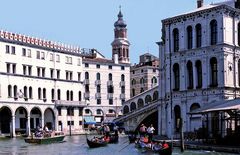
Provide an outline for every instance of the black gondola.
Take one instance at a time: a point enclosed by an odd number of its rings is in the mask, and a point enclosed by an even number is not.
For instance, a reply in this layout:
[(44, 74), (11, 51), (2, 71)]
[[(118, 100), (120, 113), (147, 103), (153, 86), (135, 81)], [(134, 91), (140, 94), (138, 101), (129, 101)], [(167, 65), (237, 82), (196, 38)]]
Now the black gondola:
[(92, 141), (87, 138), (87, 135), (86, 137), (87, 143), (89, 147), (89, 148), (93, 148), (102, 147), (106, 146), (108, 143), (103, 141)]
[(119, 136), (117, 135), (110, 135), (110, 138), (109, 143), (118, 143)]

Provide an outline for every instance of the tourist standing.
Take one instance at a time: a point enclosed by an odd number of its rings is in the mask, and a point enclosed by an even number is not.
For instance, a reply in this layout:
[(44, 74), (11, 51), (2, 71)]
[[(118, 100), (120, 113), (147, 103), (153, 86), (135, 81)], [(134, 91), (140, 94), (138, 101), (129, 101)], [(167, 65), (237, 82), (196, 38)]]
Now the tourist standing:
[(153, 134), (155, 130), (155, 129), (152, 124), (147, 128), (147, 132), (149, 139), (150, 143), (152, 140)]
[(145, 136), (146, 132), (146, 128), (147, 129), (145, 125), (143, 123), (140, 128), (140, 136)]

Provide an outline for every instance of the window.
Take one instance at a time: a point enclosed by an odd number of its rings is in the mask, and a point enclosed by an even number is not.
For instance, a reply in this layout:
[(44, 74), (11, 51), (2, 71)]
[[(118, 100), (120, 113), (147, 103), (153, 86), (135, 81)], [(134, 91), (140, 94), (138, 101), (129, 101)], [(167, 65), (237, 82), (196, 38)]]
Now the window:
[(66, 80), (72, 80), (72, 76), (73, 72), (71, 71), (66, 71)]
[(74, 97), (73, 96), (73, 91), (70, 91), (70, 99), (72, 102)]
[(187, 64), (188, 78), (188, 89), (192, 89), (193, 87), (193, 71), (192, 62), (190, 61), (189, 60)]
[(125, 94), (125, 86), (121, 86), (121, 93), (124, 94)]
[(101, 93), (101, 85), (97, 85), (97, 93)]
[(112, 69), (112, 66), (110, 65), (109, 64), (108, 69)]
[(40, 77), (45, 77), (45, 68), (41, 67), (37, 67), (37, 76)]
[(113, 105), (113, 99), (109, 99), (109, 105)]
[(11, 46), (12, 50), (11, 48), (12, 51), (11, 54), (15, 54), (15, 46)]
[(9, 98), (12, 97), (12, 86), (10, 85), (8, 85), (8, 96)]
[(132, 96), (135, 96), (135, 89), (132, 89)]
[(62, 115), (61, 111), (61, 107), (59, 107), (57, 108), (58, 112), (58, 115), (61, 116)]
[(16, 85), (15, 84), (13, 88), (14, 90), (14, 95), (13, 93), (15, 99), (16, 98), (17, 98), (18, 93), (18, 89)]
[(109, 81), (112, 81), (112, 75), (113, 74), (109, 73), (108, 78)]
[(7, 63), (6, 66), (7, 73), (8, 73), (12, 72), (10, 71), (11, 67), (11, 64), (9, 63)]
[(54, 69), (50, 69), (50, 77), (53, 78), (54, 78)]
[(197, 88), (202, 88), (202, 68), (201, 61), (200, 60), (196, 61), (196, 65), (195, 63), (197, 74)]
[(70, 93), (68, 89), (66, 92), (66, 100), (69, 101), (70, 95)]
[(45, 53), (43, 52), (41, 52), (41, 59), (44, 60), (45, 60)]
[(176, 27), (173, 31), (173, 51), (175, 52), (179, 51), (179, 32), (177, 28)]
[(109, 109), (108, 113), (111, 113), (109, 114), (114, 113), (114, 110), (113, 109)]
[(54, 88), (53, 90), (52, 88), (51, 93), (51, 99), (54, 100), (55, 98)]
[(58, 53), (56, 56), (56, 62), (60, 62), (60, 55)]
[(79, 116), (82, 116), (83, 114), (83, 109), (81, 108), (79, 108)]
[(211, 85), (209, 86), (216, 87), (218, 85), (217, 72), (218, 74), (217, 65), (217, 59), (214, 57), (210, 59), (211, 71)]
[(196, 27), (196, 46), (197, 48), (201, 47), (202, 41), (202, 31), (201, 24), (197, 24)]
[(68, 108), (67, 109), (67, 116), (74, 116), (74, 108), (70, 107)]
[(57, 74), (57, 79), (60, 79), (60, 70), (56, 70)]
[(36, 50), (37, 54), (36, 58), (39, 59), (40, 59), (40, 51), (37, 51)]
[(26, 70), (27, 66), (25, 65), (23, 65), (23, 75), (26, 75)]
[(85, 72), (85, 79), (89, 79), (89, 73), (87, 72)]
[(100, 65), (98, 64), (97, 63), (96, 68), (100, 68)]
[(32, 93), (33, 95), (32, 88), (33, 87), (29, 87), (29, 98), (32, 99), (33, 98)]
[(6, 63), (6, 67), (7, 73), (11, 73), (14, 74), (16, 73), (16, 64), (12, 63)]
[(43, 99), (46, 99), (46, 90), (47, 89), (43, 88)]
[(59, 88), (57, 91), (57, 100), (61, 100), (61, 90)]
[(10, 54), (8, 53), (10, 53), (10, 49), (9, 45), (6, 45), (6, 53)]
[(87, 63), (85, 63), (85, 67), (88, 68), (89, 66), (89, 64)]
[(24, 93), (24, 98), (28, 98), (28, 90), (26, 86), (24, 86), (24, 91), (23, 95)]
[(31, 55), (31, 49), (28, 49), (27, 51), (27, 55), (30, 59)]
[(101, 105), (101, 99), (97, 99), (97, 105)]
[(136, 80), (134, 79), (132, 79), (131, 84), (134, 85), (136, 84)]
[(78, 100), (81, 101), (82, 99), (81, 91), (79, 91), (78, 94)]
[(121, 70), (125, 70), (125, 67), (123, 66), (121, 66)]
[(22, 56), (26, 56), (26, 48), (22, 48)]
[(16, 72), (16, 64), (12, 64), (12, 73), (15, 74)]
[(96, 113), (99, 115), (103, 114), (101, 113), (103, 112), (99, 109), (98, 108)]
[(72, 64), (72, 57), (66, 56), (66, 64)]
[(192, 28), (193, 27), (189, 26), (187, 28), (187, 47), (188, 49), (192, 49), (192, 43), (193, 37)]
[(79, 57), (77, 60), (77, 65), (80, 66), (81, 66), (81, 59)]
[(39, 100), (42, 99), (41, 94), (41, 88), (38, 88), (38, 98)]
[(78, 81), (81, 81), (81, 74), (82, 73), (78, 72)]
[(144, 80), (145, 81), (143, 77), (140, 79), (140, 84), (144, 84)]
[(216, 20), (212, 20), (210, 23), (210, 33), (211, 37), (210, 35), (211, 41), (211, 45), (215, 45), (217, 42), (217, 21)]
[(106, 88), (108, 88), (107, 91), (108, 89), (108, 93), (114, 93), (114, 87), (111, 85), (110, 85)]
[(179, 90), (180, 86), (180, 80), (179, 65), (178, 64), (174, 64), (173, 67), (174, 81), (174, 90)]
[(125, 81), (125, 77), (122, 73), (121, 77), (121, 81)]
[(50, 61), (51, 61), (55, 60), (53, 58), (53, 53), (50, 53)]
[(97, 73), (96, 75), (96, 79), (99, 80), (100, 80), (100, 73)]

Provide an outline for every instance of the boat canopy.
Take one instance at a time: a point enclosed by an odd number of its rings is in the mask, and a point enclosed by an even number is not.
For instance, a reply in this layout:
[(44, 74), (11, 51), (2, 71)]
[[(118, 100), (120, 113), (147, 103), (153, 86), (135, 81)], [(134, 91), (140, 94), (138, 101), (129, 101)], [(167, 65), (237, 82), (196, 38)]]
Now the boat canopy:
[(94, 118), (94, 116), (84, 116), (84, 124), (96, 124), (96, 122)]

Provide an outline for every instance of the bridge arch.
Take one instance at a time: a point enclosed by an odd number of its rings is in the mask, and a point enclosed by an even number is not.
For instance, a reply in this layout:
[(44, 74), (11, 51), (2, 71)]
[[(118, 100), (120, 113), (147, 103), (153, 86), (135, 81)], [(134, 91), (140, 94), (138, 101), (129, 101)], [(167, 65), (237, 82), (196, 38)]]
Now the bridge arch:
[(123, 108), (123, 114), (125, 114), (129, 113), (129, 108), (126, 104)]
[(139, 98), (137, 103), (138, 107), (139, 108), (145, 107), (144, 106), (144, 102), (142, 98)]
[(130, 111), (132, 111), (136, 110), (136, 103), (134, 102), (133, 101), (130, 105)]
[(151, 103), (152, 99), (150, 95), (147, 95), (145, 98), (145, 104), (147, 104)]

